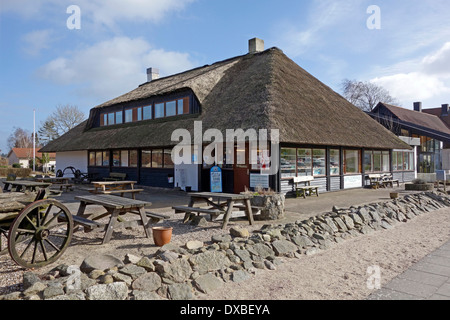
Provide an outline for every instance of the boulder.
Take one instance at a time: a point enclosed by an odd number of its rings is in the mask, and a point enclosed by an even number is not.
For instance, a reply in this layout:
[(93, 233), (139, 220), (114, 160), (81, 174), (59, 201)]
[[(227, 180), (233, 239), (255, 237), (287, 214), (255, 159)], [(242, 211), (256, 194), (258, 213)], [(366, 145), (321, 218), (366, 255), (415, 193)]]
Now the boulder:
[(162, 283), (161, 278), (157, 273), (153, 272), (149, 272), (149, 273), (144, 274), (139, 277), (132, 283), (132, 287), (134, 290), (149, 291), (155, 291), (160, 287)]
[(277, 240), (272, 243), (272, 245), (273, 249), (276, 255), (279, 256), (285, 255), (289, 253), (295, 252), (298, 248), (296, 245), (289, 241), (285, 240)]
[(212, 274), (211, 273), (207, 273), (207, 274), (202, 275), (195, 279), (194, 283), (197, 288), (202, 292), (206, 294), (217, 289), (218, 289), (223, 286), (224, 282)]
[(86, 291), (86, 298), (89, 300), (125, 300), (128, 295), (128, 286), (123, 282), (116, 282), (108, 284), (100, 284), (89, 287)]
[(115, 267), (121, 267), (124, 265), (122, 261), (114, 256), (105, 254), (106, 255), (93, 255), (86, 258), (82, 263), (80, 267), (80, 270), (85, 273), (89, 273), (94, 270), (104, 270)]

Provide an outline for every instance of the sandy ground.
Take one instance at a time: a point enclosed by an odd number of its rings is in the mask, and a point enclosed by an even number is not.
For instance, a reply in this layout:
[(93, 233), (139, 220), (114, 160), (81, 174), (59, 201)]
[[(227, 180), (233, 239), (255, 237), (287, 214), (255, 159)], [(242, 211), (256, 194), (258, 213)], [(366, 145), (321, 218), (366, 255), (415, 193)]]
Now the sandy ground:
[[(215, 299), (233, 300), (246, 299), (253, 300), (264, 299), (268, 300), (315, 299), (365, 299), (372, 291), (367, 288), (368, 267), (379, 266), (381, 271), (381, 284), (383, 285), (429, 253), (437, 248), (450, 238), (450, 208), (429, 213), (425, 213), (406, 223), (399, 223), (392, 229), (379, 231), (349, 239), (313, 256), (303, 256), (299, 259), (284, 259), (284, 263), (278, 266), (276, 271), (258, 270), (251, 280), (241, 283), (226, 283), (223, 288), (208, 295), (198, 295), (199, 299)], [(35, 271), (42, 274), (62, 263), (80, 265), (85, 257), (91, 254), (109, 253), (123, 259), (127, 253), (144, 256), (155, 252), (159, 248), (154, 245), (153, 239), (146, 239), (142, 228), (131, 230), (122, 230), (114, 233), (111, 242), (106, 245), (101, 245), (103, 232), (75, 232), (70, 246), (64, 254), (56, 263)], [(170, 216), (169, 220), (159, 225), (174, 226), (172, 244), (183, 245), (189, 240), (195, 239), (208, 242), (213, 234), (228, 233), (229, 228), (238, 224), (251, 230), (259, 229), (265, 222), (259, 222), (250, 227), (247, 221), (231, 221), (227, 230), (220, 230), (218, 222), (208, 222), (208, 226), (204, 228), (181, 224), (179, 215), (167, 211), (167, 208), (155, 208), (154, 212), (159, 212)], [(15, 265), (8, 255), (0, 256), (0, 295), (17, 290), (20, 286), (24, 269)], [(98, 210), (94, 206), (91, 210)]]
[(406, 223), (397, 224), (394, 229), (378, 231), (347, 240), (329, 249), (312, 256), (303, 256), (299, 259), (285, 259), (283, 264), (277, 267), (276, 271), (261, 270), (249, 281), (242, 283), (227, 283), (222, 289), (218, 290), (207, 296), (203, 296), (202, 299), (209, 299), (290, 300), (349, 300), (364, 299), (372, 292), (367, 286), (367, 281), (372, 284), (371, 278), (374, 274), (369, 267), (379, 265), (381, 273), (381, 285), (385, 284), (422, 258), (450, 239), (450, 209), (442, 209), (431, 213), (426, 213)]

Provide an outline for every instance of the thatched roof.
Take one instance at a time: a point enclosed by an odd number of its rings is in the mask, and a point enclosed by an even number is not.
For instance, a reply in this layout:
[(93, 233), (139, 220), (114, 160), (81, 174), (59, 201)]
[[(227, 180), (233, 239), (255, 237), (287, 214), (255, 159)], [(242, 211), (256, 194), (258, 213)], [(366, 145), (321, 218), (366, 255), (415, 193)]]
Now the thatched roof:
[(406, 144), (359, 109), (297, 65), (280, 50), (275, 47), (259, 53), (244, 55), (143, 84), (134, 90), (91, 109), (91, 117), (104, 108), (121, 104), (133, 103), (149, 98), (187, 89), (193, 92), (201, 108), (200, 114), (187, 115), (163, 119), (158, 119), (98, 128), (90, 128), (91, 122), (87, 121), (46, 146), (45, 151), (99, 150), (113, 148), (136, 148), (177, 145), (170, 140), (174, 129), (185, 128), (193, 133), (193, 121), (202, 121), (204, 131), (209, 128), (219, 129), (225, 134), (225, 129), (280, 129), (280, 142), (319, 145), (377, 148), (383, 149), (408, 148)]

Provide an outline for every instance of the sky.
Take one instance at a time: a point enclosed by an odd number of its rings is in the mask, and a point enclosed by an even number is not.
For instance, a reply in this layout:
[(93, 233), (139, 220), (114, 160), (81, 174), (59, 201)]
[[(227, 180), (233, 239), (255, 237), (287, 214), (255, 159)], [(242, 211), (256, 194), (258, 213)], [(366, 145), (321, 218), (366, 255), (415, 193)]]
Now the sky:
[(371, 81), (385, 88), (404, 108), (411, 109), (414, 101), (421, 101), (424, 108), (435, 108), (450, 102), (450, 24), (448, 20), (449, 0), (311, 0), (307, 1), (279, 0), (94, 0), (0, 0), (0, 153), (8, 153), (7, 138), (17, 127), (32, 131), (34, 123), (37, 130), (58, 105), (77, 105), (87, 117), (91, 108), (127, 92), (146, 82), (146, 69), (150, 67), (158, 68), (162, 77), (247, 53), (249, 39), (256, 37), (265, 40), (265, 48), (277, 47), (304, 69), (340, 94), (343, 79)]

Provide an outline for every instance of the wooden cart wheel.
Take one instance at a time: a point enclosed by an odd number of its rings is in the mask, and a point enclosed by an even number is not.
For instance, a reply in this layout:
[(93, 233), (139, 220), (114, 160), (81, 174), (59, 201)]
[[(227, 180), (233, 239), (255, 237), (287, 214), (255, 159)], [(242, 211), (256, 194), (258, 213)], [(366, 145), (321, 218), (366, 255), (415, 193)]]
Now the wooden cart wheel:
[(73, 229), (73, 220), (70, 211), (61, 203), (53, 199), (46, 199), (32, 202), (22, 210), (10, 226), (8, 237), (8, 249), (11, 257), (17, 264), (27, 268), (38, 268), (54, 262), (61, 256), (69, 245), (72, 237)]

